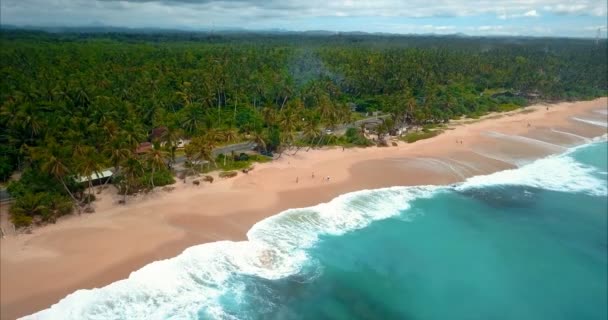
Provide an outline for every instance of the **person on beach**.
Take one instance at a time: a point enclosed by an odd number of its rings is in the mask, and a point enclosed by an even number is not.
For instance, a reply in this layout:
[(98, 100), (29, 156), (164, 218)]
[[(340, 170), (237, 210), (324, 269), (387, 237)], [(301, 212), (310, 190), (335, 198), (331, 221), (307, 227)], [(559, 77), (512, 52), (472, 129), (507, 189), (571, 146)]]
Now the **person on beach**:
[(312, 172), (311, 177), (313, 180), (315, 177), (314, 172)]
[(296, 177), (296, 185), (299, 181), (299, 177)]

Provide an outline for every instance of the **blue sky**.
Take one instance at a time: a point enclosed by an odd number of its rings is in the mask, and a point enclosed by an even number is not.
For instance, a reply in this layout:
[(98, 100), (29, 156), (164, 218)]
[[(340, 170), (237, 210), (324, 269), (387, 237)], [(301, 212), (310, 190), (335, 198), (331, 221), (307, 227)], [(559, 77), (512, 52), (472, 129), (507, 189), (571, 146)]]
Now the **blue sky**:
[(0, 5), (0, 23), (5, 24), (39, 26), (77, 26), (100, 25), (127, 27), (147, 27), (193, 29), (243, 28), (253, 30), (267, 29), (353, 31), (403, 33), (426, 33), (445, 34), (462, 33), (472, 35), (509, 35), (595, 37), (599, 28), (602, 37), (606, 37), (607, 19), (607, 0), (467, 0), (380, 0), (368, 1), (346, 0), (335, 1), (327, 0), (161, 0), (1, 0)]

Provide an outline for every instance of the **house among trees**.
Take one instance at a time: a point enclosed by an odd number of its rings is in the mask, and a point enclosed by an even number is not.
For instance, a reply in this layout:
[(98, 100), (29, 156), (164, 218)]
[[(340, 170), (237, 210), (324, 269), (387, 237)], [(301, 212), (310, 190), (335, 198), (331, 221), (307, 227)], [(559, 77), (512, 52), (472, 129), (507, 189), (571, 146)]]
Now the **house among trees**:
[(143, 154), (153, 149), (153, 146), (151, 142), (144, 142), (139, 144), (135, 151), (136, 154)]
[(168, 130), (169, 129), (165, 126), (160, 126), (162, 127), (157, 127), (151, 130), (150, 134), (149, 135), (149, 140), (153, 141), (162, 139), (162, 138), (166, 133)]

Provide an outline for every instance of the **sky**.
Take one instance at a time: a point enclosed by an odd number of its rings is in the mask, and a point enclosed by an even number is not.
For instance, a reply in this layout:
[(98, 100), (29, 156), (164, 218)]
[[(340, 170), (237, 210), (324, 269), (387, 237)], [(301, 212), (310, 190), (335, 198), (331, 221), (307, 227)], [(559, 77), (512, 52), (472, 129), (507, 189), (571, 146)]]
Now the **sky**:
[(607, 37), (607, 0), (373, 0), (369, 1), (347, 0), (334, 1), (330, 0), (127, 0), (0, 0), (0, 24), (23, 26), (107, 26), (141, 28), (164, 28), (194, 30), (217, 30), (231, 28), (254, 30), (278, 29), (296, 31), (317, 30), (379, 32), (407, 34), (448, 34), (461, 33), (471, 35), (510, 35), (595, 38), (599, 29), (602, 38)]

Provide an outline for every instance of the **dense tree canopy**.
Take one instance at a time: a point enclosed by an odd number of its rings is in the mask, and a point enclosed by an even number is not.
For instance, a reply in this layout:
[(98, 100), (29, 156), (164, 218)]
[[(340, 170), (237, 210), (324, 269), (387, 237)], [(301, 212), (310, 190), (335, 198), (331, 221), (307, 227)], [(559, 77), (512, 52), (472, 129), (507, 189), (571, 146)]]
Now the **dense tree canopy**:
[[(605, 41), (554, 39), (380, 36), (358, 35), (313, 36), (298, 34), (206, 34), (202, 33), (150, 34), (49, 34), (40, 32), (2, 31), (0, 41), (0, 180), (7, 180), (13, 171), (20, 170), (28, 177), (40, 177), (54, 182), (50, 191), (81, 202), (83, 196), (74, 185), (75, 176), (89, 176), (106, 168), (114, 168), (124, 185), (123, 192), (127, 193), (130, 186), (157, 185), (157, 179), (166, 180), (167, 171), (175, 159), (176, 143), (181, 138), (192, 138), (195, 143), (187, 151), (190, 158), (213, 160), (213, 146), (242, 140), (256, 141), (264, 150), (276, 150), (286, 145), (304, 144), (315, 145), (323, 141), (322, 127), (330, 128), (351, 121), (353, 108), (362, 113), (379, 110), (391, 114), (393, 123), (421, 124), (442, 122), (464, 115), (475, 115), (522, 106), (536, 100), (560, 100), (585, 99), (606, 95), (608, 73)], [(135, 152), (140, 143), (150, 141), (155, 147), (143, 155)], [(352, 129), (348, 136), (349, 141), (366, 145)], [(30, 190), (28, 197), (40, 202), (36, 195), (43, 190)], [(160, 135), (150, 135), (154, 128), (163, 128)], [(29, 193), (14, 186), (22, 196)]]

